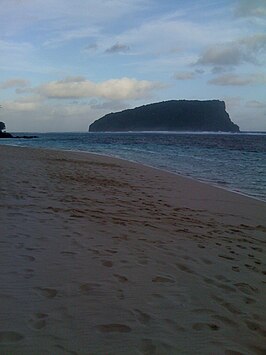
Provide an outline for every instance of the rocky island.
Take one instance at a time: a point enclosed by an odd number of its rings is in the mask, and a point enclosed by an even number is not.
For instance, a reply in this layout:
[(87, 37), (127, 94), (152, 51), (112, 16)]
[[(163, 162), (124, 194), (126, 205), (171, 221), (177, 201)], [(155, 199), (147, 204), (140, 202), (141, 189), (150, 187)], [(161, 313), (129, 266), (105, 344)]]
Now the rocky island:
[(3, 131), (6, 127), (4, 122), (0, 122), (0, 138), (21, 138), (25, 139), (38, 138), (38, 136), (27, 135), (19, 136), (13, 136), (12, 134), (5, 131), (3, 133)]
[(215, 132), (219, 131), (226, 132), (239, 132), (239, 127), (231, 121), (229, 115), (226, 111), (224, 101), (216, 100), (199, 101), (197, 100), (173, 100), (150, 104), (114, 113), (110, 113), (93, 122), (89, 127), (89, 132), (99, 132), (144, 131), (194, 131), (198, 132), (203, 131)]

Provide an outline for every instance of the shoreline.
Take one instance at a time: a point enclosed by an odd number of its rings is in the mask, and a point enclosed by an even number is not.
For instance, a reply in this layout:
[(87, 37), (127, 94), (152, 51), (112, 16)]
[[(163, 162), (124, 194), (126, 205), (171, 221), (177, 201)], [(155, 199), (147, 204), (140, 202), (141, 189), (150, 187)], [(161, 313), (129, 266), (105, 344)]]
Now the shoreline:
[(94, 354), (170, 354), (261, 354), (265, 353), (266, 321), (265, 296), (266, 292), (265, 273), (266, 203), (234, 193), (188, 178), (125, 160), (88, 153), (48, 149), (0, 146), (2, 156), (0, 173), (1, 183), (0, 215), (2, 228), (0, 248), (0, 281), (3, 286), (0, 292), (0, 353), (19, 355), (51, 354), (64, 355), (69, 353), (81, 355)]
[(58, 151), (69, 152), (79, 153), (100, 156), (108, 158), (112, 158), (131, 163), (138, 164), (141, 166), (147, 167), (167, 173), (171, 174), (188, 179), (214, 187), (220, 189), (239, 195), (243, 196), (247, 198), (253, 199), (257, 201), (262, 202), (266, 204), (266, 200), (262, 198), (256, 197), (248, 194), (244, 192), (231, 189), (215, 183), (211, 181), (203, 180), (200, 179), (195, 177), (184, 175), (181, 173), (176, 172), (160, 168), (147, 164), (133, 160), (128, 159), (117, 156), (104, 154), (105, 153), (99, 153), (87, 151), (79, 150), (58, 149), (56, 148), (36, 147), (32, 147), (16, 145), (10, 145), (5, 145), (3, 146), (8, 146), (22, 148), (34, 149)]

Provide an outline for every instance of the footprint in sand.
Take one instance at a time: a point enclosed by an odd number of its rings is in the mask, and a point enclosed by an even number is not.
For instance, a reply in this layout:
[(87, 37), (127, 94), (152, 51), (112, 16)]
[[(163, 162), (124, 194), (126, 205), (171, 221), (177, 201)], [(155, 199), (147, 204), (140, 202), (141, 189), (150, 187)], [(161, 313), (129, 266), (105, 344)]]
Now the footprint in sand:
[(141, 342), (141, 350), (143, 354), (151, 355), (156, 353), (156, 345), (153, 344), (152, 340), (148, 339), (142, 339)]
[(29, 325), (32, 329), (36, 330), (40, 330), (46, 326), (46, 319), (48, 316), (47, 314), (41, 313), (36, 313), (34, 314), (33, 314), (31, 319), (29, 321)]
[(235, 315), (238, 315), (243, 313), (234, 305), (217, 296), (211, 295), (212, 299), (218, 303), (220, 305), (226, 309), (231, 313)]
[(44, 297), (47, 298), (51, 299), (55, 297), (57, 295), (58, 291), (56, 289), (50, 288), (46, 288), (36, 287), (35, 290)]
[(235, 284), (234, 284), (240, 291), (248, 295), (253, 295), (257, 293), (258, 293), (258, 289), (255, 287), (253, 287), (246, 283), (237, 283)]
[(79, 286), (79, 288), (82, 294), (89, 295), (98, 288), (100, 287), (100, 284), (94, 283), (84, 283)]
[(97, 328), (100, 332), (105, 333), (115, 332), (122, 333), (127, 333), (131, 331), (131, 328), (129, 326), (122, 324), (105, 324), (97, 326)]
[(113, 262), (108, 260), (103, 260), (102, 263), (103, 266), (108, 267), (109, 267), (109, 268), (113, 266)]
[(152, 281), (152, 282), (159, 283), (173, 283), (175, 282), (172, 278), (163, 276), (157, 276), (153, 278)]
[(24, 278), (27, 279), (29, 279), (33, 277), (34, 275), (34, 269), (29, 268), (25, 268), (27, 269), (24, 269), (25, 275), (24, 273)]
[(208, 259), (204, 258), (201, 258), (201, 259), (206, 265), (210, 265), (214, 263)]
[(196, 274), (196, 272), (195, 272), (189, 268), (189, 267), (185, 265), (180, 263), (176, 263), (176, 265), (181, 271), (186, 272), (192, 274)]
[(78, 253), (71, 251), (61, 251), (60, 254), (67, 256), (72, 256)]
[(124, 283), (128, 282), (128, 278), (122, 275), (116, 274), (113, 275), (118, 279), (119, 282)]
[(266, 337), (266, 329), (262, 328), (260, 324), (252, 321), (246, 320), (245, 322), (248, 328), (252, 331), (259, 333), (264, 337)]
[(135, 311), (136, 316), (138, 320), (141, 324), (146, 325), (148, 324), (151, 318), (148, 314), (137, 309), (133, 310)]
[(77, 352), (66, 349), (64, 346), (58, 344), (56, 345), (55, 346), (55, 347), (61, 350), (63, 350), (65, 355), (78, 355), (78, 354)]
[(212, 317), (227, 325), (229, 325), (235, 327), (237, 326), (237, 323), (227, 317), (218, 315), (213, 315)]
[(243, 355), (245, 354), (234, 350), (225, 350), (225, 355)]
[(26, 260), (33, 262), (36, 260), (35, 257), (28, 255), (19, 255), (22, 257)]
[(1, 331), (0, 334), (0, 344), (7, 344), (16, 342), (20, 341), (25, 338), (24, 337), (23, 335), (17, 332), (11, 331)]
[(219, 330), (220, 327), (215, 324), (211, 323), (194, 323), (192, 327), (193, 329), (198, 331), (208, 329), (215, 331)]
[(232, 261), (236, 259), (230, 256), (219, 254), (218, 255), (219, 257), (224, 259)]

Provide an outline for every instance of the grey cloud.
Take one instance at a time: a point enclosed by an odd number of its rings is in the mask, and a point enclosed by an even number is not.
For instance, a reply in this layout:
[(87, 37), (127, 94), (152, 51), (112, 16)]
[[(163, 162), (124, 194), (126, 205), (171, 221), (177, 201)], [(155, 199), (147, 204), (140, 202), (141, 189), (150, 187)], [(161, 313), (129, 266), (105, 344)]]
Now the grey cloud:
[(265, 0), (239, 0), (237, 6), (235, 10), (235, 15), (238, 17), (262, 17), (266, 16), (266, 4)]
[(92, 43), (94, 44), (91, 44), (85, 47), (84, 50), (85, 51), (92, 52), (97, 50), (98, 48), (98, 47), (97, 43)]
[(199, 74), (203, 74), (206, 72), (202, 69), (197, 69), (196, 68), (195, 73)]
[(215, 74), (220, 74), (226, 71), (227, 71), (228, 68), (226, 68), (222, 66), (216, 66), (212, 68), (212, 73)]
[(264, 54), (266, 51), (266, 34), (259, 34), (241, 39), (231, 42), (212, 46), (206, 49), (202, 54), (198, 60), (196, 64), (207, 65), (213, 65), (217, 67), (228, 66), (235, 66), (239, 65), (243, 63), (248, 63), (259, 64), (264, 58)]
[(266, 74), (262, 73), (261, 74), (257, 74), (243, 75), (243, 76), (236, 74), (226, 74), (215, 78), (207, 82), (210, 84), (221, 86), (244, 86), (258, 84), (266, 84)]
[(174, 79), (179, 80), (192, 80), (196, 78), (196, 77), (205, 73), (206, 72), (202, 69), (196, 69), (193, 71), (189, 71), (177, 72), (173, 77)]
[(266, 34), (262, 33), (263, 34), (257, 34), (243, 39), (239, 40), (239, 44), (243, 46), (248, 50), (258, 52), (262, 52), (260, 51), (266, 50)]
[(21, 88), (25, 87), (29, 85), (29, 81), (27, 80), (22, 79), (18, 79), (14, 78), (16, 79), (10, 79), (5, 81), (1, 83), (0, 84), (0, 89), (4, 89), (15, 88), (20, 87)]
[(246, 106), (250, 108), (265, 109), (266, 107), (266, 102), (262, 102), (255, 100), (250, 100), (252, 101), (248, 101), (246, 104)]
[(205, 50), (202, 55), (199, 59), (197, 63), (197, 64), (206, 65), (214, 65), (218, 66), (229, 65), (237, 65), (241, 63), (243, 61), (248, 59), (241, 51), (240, 47), (236, 47), (232, 44), (228, 45), (218, 46), (211, 47)]
[(191, 80), (195, 78), (196, 76), (195, 72), (179, 72), (174, 75), (174, 79), (179, 80)]
[(122, 44), (116, 43), (116, 44), (107, 49), (106, 50), (105, 52), (110, 54), (115, 53), (124, 53), (129, 51), (130, 49), (130, 47), (124, 44)]

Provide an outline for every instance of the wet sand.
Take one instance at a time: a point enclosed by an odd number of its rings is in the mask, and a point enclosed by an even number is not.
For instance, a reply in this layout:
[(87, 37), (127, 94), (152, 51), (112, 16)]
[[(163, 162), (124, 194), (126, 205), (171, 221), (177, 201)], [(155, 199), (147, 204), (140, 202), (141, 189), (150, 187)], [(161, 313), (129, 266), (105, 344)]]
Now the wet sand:
[(266, 207), (265, 203), (172, 174), (124, 161), (90, 154), (0, 146), (1, 157), (0, 164), (0, 256), (0, 354), (25, 355), (60, 354), (168, 354), (266, 354), (266, 282), (265, 251), (266, 229), (265, 225)]

